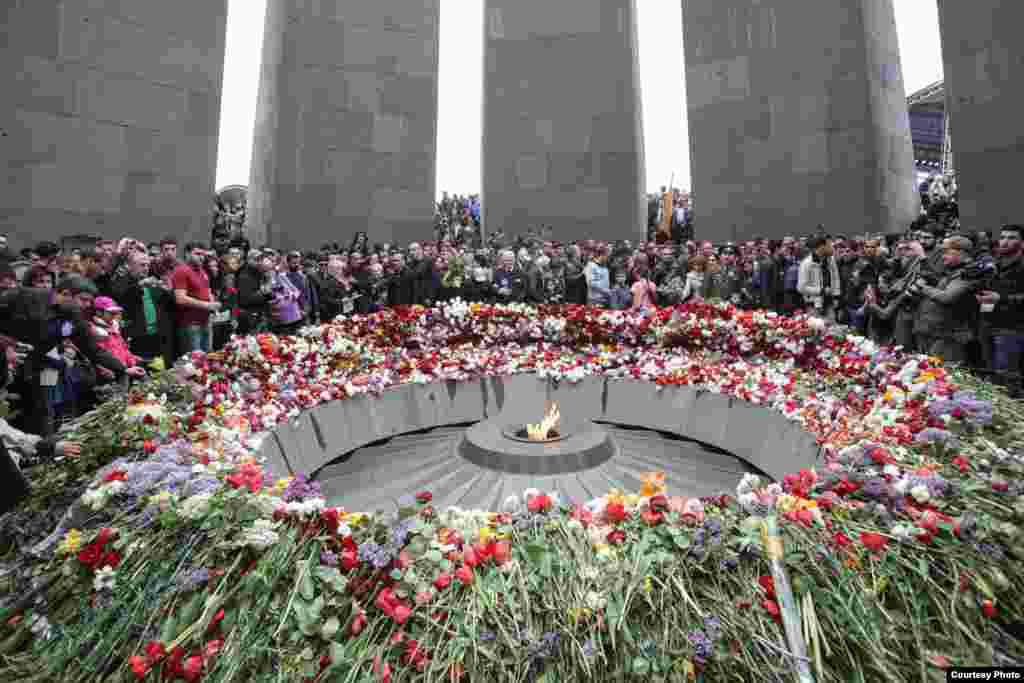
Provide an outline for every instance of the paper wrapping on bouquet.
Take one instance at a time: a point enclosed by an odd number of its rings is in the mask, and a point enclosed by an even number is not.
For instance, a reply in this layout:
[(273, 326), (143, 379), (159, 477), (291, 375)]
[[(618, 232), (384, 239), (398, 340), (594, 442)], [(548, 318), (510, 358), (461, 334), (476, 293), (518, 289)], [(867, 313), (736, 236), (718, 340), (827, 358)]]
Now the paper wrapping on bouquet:
[(0, 484), (0, 515), (12, 510), (24, 499), (29, 495), (30, 485), (2, 442), (0, 442)]
[(799, 607), (795, 601), (784, 565), (784, 548), (777, 520), (773, 516), (762, 520), (762, 542), (770, 564), (775, 591), (777, 597), (791, 657), (795, 664), (797, 679), (800, 683), (814, 683), (805, 641), (803, 637), (803, 622)]

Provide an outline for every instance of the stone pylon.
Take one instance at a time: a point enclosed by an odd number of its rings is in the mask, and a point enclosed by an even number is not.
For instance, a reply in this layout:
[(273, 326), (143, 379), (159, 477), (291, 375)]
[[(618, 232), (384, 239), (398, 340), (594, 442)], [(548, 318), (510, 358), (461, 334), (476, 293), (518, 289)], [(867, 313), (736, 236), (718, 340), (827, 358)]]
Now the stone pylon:
[(285, 249), (318, 247), (326, 241), (349, 241), (357, 231), (368, 231), (372, 242), (408, 242), (432, 234), (435, 181), (439, 0), (269, 0), (258, 103), (248, 214), (250, 241)]
[(953, 162), (959, 186), (959, 209), (962, 226), (971, 229), (997, 230), (1004, 223), (1024, 221), (1016, 193), (1020, 184), (1019, 173), (1024, 161), (1024, 128), (1021, 124), (1020, 107), (1024, 99), (1024, 47), (1021, 43), (1019, 28), (1024, 20), (1024, 4), (984, 0), (968, 3), (939, 0), (939, 10), (947, 107), (953, 144)]
[(38, 242), (84, 233), (114, 239), (127, 235), (151, 242), (170, 234), (181, 240), (209, 240), (213, 205), (228, 0), (108, 0), (104, 2), (73, 2), (54, 0), (8, 0), (0, 4), (0, 157), (5, 176), (0, 195), (0, 232), (10, 233), (12, 246), (30, 246)]
[(700, 239), (727, 240), (809, 233), (821, 222), (831, 234), (904, 231), (916, 216), (912, 147), (892, 0), (818, 0), (810, 3), (787, 0), (682, 0), (691, 165), (697, 208), (694, 225)]
[(507, 235), (525, 233), (529, 228), (550, 225), (560, 240), (641, 238), (646, 231), (640, 94), (638, 73), (635, 4), (633, 0), (486, 0), (483, 141), (483, 221), (485, 231), (503, 230)]

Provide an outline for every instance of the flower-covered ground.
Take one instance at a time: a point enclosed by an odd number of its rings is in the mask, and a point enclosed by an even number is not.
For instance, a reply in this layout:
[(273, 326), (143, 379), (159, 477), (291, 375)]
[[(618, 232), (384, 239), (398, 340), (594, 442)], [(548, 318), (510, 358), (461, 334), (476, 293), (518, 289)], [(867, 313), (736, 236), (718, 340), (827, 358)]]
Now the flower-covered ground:
[[(455, 302), (441, 309), (399, 308), (309, 329), (299, 338), (238, 338), (222, 353), (195, 356), (131, 396), (107, 403), (76, 428), (86, 449), (80, 462), (33, 473), (35, 494), (14, 517), (24, 526), (40, 515), (53, 524), (23, 532), (8, 571), (0, 638), (0, 681), (433, 681), (716, 680), (941, 681), (948, 666), (1024, 662), (1020, 521), (1024, 513), (1024, 410), (1000, 392), (933, 359), (881, 348), (813, 318), (789, 318), (706, 303), (636, 314), (578, 307), (479, 306)], [(566, 501), (543, 491), (525, 491), (497, 511), (434, 509), (429, 491), (411, 491), (394, 512), (370, 514), (326, 507), (314, 482), (269, 477), (253, 454), (265, 431), (319, 403), (400, 384), (518, 373), (575, 381), (592, 374), (696, 386), (774, 408), (816, 435), (826, 451), (825, 465), (770, 483), (748, 476), (736, 490), (705, 500), (676, 497), (658, 472), (647, 475), (642, 491), (613, 491), (596, 501)], [(46, 501), (75, 499), (58, 521)]]

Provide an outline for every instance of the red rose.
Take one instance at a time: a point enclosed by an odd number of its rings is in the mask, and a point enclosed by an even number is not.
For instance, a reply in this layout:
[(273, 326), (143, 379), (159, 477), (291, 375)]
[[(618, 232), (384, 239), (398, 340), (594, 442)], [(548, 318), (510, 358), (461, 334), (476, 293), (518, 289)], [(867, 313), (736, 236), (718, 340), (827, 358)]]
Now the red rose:
[(443, 572), (435, 579), (434, 584), (435, 588), (439, 591), (446, 589), (450, 585), (453, 577), (445, 572)]
[(394, 621), (399, 625), (403, 625), (411, 614), (412, 610), (404, 604), (399, 602), (393, 608), (391, 616)]
[(651, 527), (657, 526), (663, 519), (663, 514), (649, 509), (643, 511), (641, 514), (643, 521)]
[(836, 545), (841, 548), (845, 548), (852, 544), (851, 539), (841, 532), (835, 533), (833, 538)]
[(99, 567), (104, 567), (108, 566), (115, 569), (119, 566), (121, 559), (120, 555), (115, 551), (109, 551), (104, 554), (98, 564)]
[(997, 611), (992, 600), (987, 599), (982, 602), (982, 610), (985, 617), (989, 619), (993, 619), (997, 615)]
[(434, 517), (435, 511), (433, 507), (429, 505), (425, 505), (420, 511), (420, 515), (425, 519), (430, 519)]
[(885, 548), (888, 542), (888, 538), (878, 533), (870, 532), (862, 532), (860, 535), (860, 540), (863, 545), (873, 552), (879, 552)]
[(624, 531), (616, 529), (607, 534), (607, 542), (611, 545), (622, 545), (626, 539), (626, 535)]
[(477, 553), (472, 546), (467, 545), (463, 553), (463, 558), (466, 565), (470, 567), (476, 567), (481, 563)]
[(203, 659), (199, 656), (193, 656), (185, 660), (182, 672), (183, 676), (188, 683), (194, 683), (199, 680), (202, 674), (203, 666)]
[(416, 494), (416, 498), (417, 502), (424, 504), (428, 503), (432, 501), (432, 493), (428, 491), (423, 491)]
[(773, 600), (763, 600), (762, 605), (765, 609), (777, 623), (781, 623), (781, 612), (777, 603)]
[(465, 585), (468, 585), (472, 583), (474, 579), (474, 574), (472, 569), (466, 566), (460, 566), (456, 571), (455, 575), (458, 580)]
[(605, 509), (606, 518), (613, 523), (618, 523), (624, 521), (627, 515), (624, 505), (621, 503), (609, 503)]
[(538, 494), (530, 499), (527, 506), (529, 511), (533, 513), (546, 512), (552, 508), (553, 502), (550, 497), (545, 494)]
[(148, 659), (138, 655), (134, 655), (128, 658), (131, 669), (137, 680), (144, 680), (152, 667)]
[(368, 620), (364, 611), (360, 610), (355, 616), (351, 625), (350, 630), (351, 635), (356, 636), (360, 633), (367, 623)]
[(158, 662), (168, 655), (162, 642), (156, 641), (151, 641), (145, 648), (147, 658), (154, 663)]
[(143, 449), (146, 454), (153, 454), (157, 450), (156, 446), (154, 442), (150, 440), (145, 440), (143, 444)]
[(77, 559), (91, 569), (95, 568), (100, 560), (102, 553), (101, 548), (94, 544), (90, 544), (81, 550), (77, 555)]
[(765, 592), (769, 600), (775, 598), (774, 580), (772, 576), (768, 575), (763, 575), (759, 577), (758, 582), (761, 587)]

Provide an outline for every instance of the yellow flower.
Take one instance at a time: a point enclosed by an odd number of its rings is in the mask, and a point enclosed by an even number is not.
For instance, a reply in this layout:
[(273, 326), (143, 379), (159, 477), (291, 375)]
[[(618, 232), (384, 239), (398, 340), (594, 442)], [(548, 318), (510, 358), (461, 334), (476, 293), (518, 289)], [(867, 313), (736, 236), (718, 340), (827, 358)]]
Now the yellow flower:
[(622, 492), (617, 489), (613, 489), (605, 496), (607, 503), (612, 504), (621, 504), (625, 505), (626, 499)]
[(644, 584), (644, 591), (649, 594), (653, 591), (653, 584), (651, 578), (649, 577), (645, 577)]
[(776, 508), (780, 511), (785, 513), (787, 512), (791, 512), (797, 507), (798, 503), (797, 499), (793, 496), (789, 494), (783, 494), (776, 499)]
[(644, 497), (651, 497), (665, 492), (665, 473), (660, 471), (658, 472), (653, 472), (642, 475), (641, 479), (643, 483), (641, 490), (640, 495)]
[(363, 513), (349, 513), (345, 519), (346, 523), (351, 527), (356, 527), (366, 520), (366, 515)]
[(71, 554), (75, 553), (80, 549), (82, 540), (80, 531), (72, 529), (66, 533), (59, 546), (59, 552), (66, 554)]
[(495, 531), (489, 527), (483, 527), (479, 529), (479, 540), (481, 544), (487, 544), (490, 540), (495, 539), (497, 535)]

